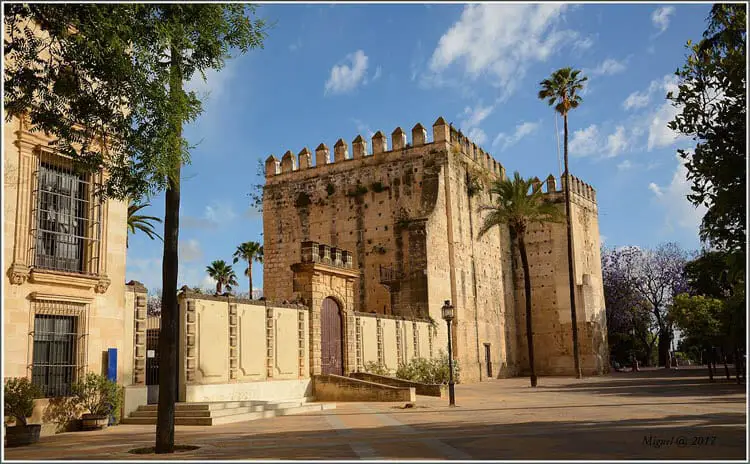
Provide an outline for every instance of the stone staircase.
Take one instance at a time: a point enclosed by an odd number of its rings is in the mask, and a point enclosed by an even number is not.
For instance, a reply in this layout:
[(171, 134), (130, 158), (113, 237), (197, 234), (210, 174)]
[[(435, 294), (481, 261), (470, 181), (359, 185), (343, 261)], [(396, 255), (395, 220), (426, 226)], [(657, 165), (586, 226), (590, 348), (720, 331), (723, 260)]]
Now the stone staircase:
[[(332, 403), (317, 403), (309, 402), (306, 398), (297, 400), (275, 401), (249, 400), (245, 401), (190, 403), (177, 403), (175, 413), (175, 425), (196, 426), (207, 426), (247, 421), (280, 416), (333, 409), (337, 406)], [(122, 424), (128, 424), (156, 425), (157, 417), (157, 405), (142, 405), (127, 418), (123, 419)]]

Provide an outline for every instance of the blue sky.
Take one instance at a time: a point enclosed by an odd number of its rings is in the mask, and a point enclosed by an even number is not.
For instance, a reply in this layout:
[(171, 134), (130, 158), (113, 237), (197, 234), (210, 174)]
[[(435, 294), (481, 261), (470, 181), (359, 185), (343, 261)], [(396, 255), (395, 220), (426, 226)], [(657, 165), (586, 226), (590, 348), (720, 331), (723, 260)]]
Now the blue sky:
[[(439, 115), (454, 123), (511, 171), (518, 170), (525, 176), (559, 175), (554, 112), (536, 96), (539, 82), (560, 66), (579, 68), (589, 79), (582, 106), (569, 115), (571, 171), (597, 189), (601, 236), (607, 246), (637, 245), (647, 247), (672, 240), (691, 250), (699, 247), (698, 225), (704, 211), (691, 206), (685, 198), (690, 188), (675, 150), (693, 143), (675, 136), (665, 125), (677, 111), (663, 97), (675, 86), (673, 72), (685, 62), (685, 41), (701, 38), (710, 4), (369, 4), (263, 4), (256, 13), (274, 23), (263, 48), (232, 59), (222, 71), (192, 80), (189, 86), (205, 97), (203, 115), (184, 132), (194, 145), (191, 164), (183, 169), (180, 242), (180, 284), (212, 288), (204, 269), (214, 258), (229, 261), (236, 245), (247, 240), (262, 241), (262, 218), (249, 204), (252, 185), (263, 181), (257, 175), (258, 160), (290, 150), (296, 154), (305, 146), (312, 150), (323, 141), (331, 147), (339, 137), (350, 143), (359, 133), (368, 138), (379, 129), (389, 135), (397, 125), (408, 131), (418, 122), (430, 127)], [(140, 280), (151, 289), (160, 288), (162, 244), (138, 233), (130, 238), (126, 279)], [(163, 194), (153, 198), (148, 213), (163, 217)], [(262, 289), (262, 266), (254, 265), (254, 286)], [(247, 291), (248, 283), (238, 262), (239, 291)]]

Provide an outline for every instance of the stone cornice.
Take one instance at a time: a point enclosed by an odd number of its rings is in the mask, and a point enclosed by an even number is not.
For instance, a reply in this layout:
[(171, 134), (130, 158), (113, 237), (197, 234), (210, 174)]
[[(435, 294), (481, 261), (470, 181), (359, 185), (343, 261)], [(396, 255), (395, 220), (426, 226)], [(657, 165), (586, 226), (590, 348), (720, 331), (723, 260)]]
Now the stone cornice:
[(339, 276), (346, 278), (354, 279), (359, 278), (360, 274), (359, 270), (331, 266), (319, 263), (296, 263), (291, 266), (291, 269), (295, 272), (315, 272)]
[(29, 281), (33, 283), (37, 283), (79, 288), (87, 290), (94, 290), (98, 293), (105, 293), (111, 283), (110, 279), (105, 275), (90, 275), (70, 273), (37, 269), (31, 269), (29, 276)]

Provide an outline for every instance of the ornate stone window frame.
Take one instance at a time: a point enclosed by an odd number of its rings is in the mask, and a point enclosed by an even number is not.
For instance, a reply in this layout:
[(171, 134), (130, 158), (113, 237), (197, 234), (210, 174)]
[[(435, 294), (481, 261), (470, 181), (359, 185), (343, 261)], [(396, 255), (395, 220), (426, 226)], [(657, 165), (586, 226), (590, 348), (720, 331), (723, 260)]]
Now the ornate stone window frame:
[(33, 365), (34, 335), (35, 319), (37, 315), (71, 316), (76, 318), (76, 325), (77, 337), (74, 357), (76, 368), (74, 382), (88, 371), (88, 335), (90, 307), (93, 299), (36, 292), (32, 292), (30, 298), (28, 343), (27, 374), (28, 378), (32, 379)]
[[(90, 213), (98, 215), (96, 229), (88, 232), (97, 235), (87, 251), (89, 259), (86, 261), (96, 262), (95, 266), (90, 265), (81, 273), (35, 268), (33, 264), (35, 218), (37, 183), (37, 174), (43, 157), (54, 159), (61, 164), (70, 163), (70, 158), (56, 153), (48, 147), (48, 140), (35, 133), (27, 132), (22, 121), (22, 128), (16, 132), (15, 144), (18, 148), (18, 168), (15, 228), (15, 239), (12, 263), (8, 270), (8, 278), (12, 284), (21, 285), (27, 281), (45, 284), (60, 285), (103, 293), (107, 291), (111, 282), (107, 275), (107, 238), (108, 202), (93, 199), (94, 193), (92, 188), (87, 194), (91, 196), (90, 203), (93, 207)], [(91, 184), (102, 184), (105, 174), (101, 171), (92, 175)]]

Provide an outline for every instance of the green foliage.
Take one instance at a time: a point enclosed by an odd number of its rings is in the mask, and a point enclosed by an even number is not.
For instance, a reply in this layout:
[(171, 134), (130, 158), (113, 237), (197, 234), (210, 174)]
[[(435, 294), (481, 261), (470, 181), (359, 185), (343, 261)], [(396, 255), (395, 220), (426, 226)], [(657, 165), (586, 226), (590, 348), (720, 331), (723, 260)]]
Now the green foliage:
[(43, 394), (37, 386), (33, 384), (25, 377), (16, 377), (6, 379), (4, 387), (4, 416), (15, 418), (17, 424), (24, 426), (27, 424), (26, 419), (33, 414), (33, 401), (38, 398), (42, 398)]
[[(448, 384), (450, 374), (448, 356), (442, 350), (437, 357), (432, 359), (420, 358), (413, 358), (408, 363), (400, 365), (395, 374), (397, 378), (428, 384)], [(457, 360), (453, 360), (454, 378), (454, 382), (459, 384), (460, 374), (460, 367)]]
[(50, 399), (47, 407), (44, 413), (44, 422), (56, 424), (56, 433), (70, 431), (71, 426), (75, 420), (80, 418), (81, 414), (83, 413), (83, 409), (76, 397), (56, 397)]
[(373, 192), (378, 193), (382, 192), (386, 189), (380, 181), (376, 181), (371, 184), (371, 188)]
[(259, 263), (263, 263), (263, 247), (260, 243), (251, 241), (249, 242), (244, 242), (238, 246), (233, 255), (233, 263), (237, 263), (241, 259), (247, 262), (247, 266), (244, 272), (245, 276), (247, 276), (249, 280), (249, 299), (252, 299), (253, 292), (252, 273), (252, 262), (254, 261)]
[(549, 105), (554, 107), (557, 112), (563, 116), (567, 116), (569, 111), (578, 107), (582, 100), (578, 92), (583, 90), (584, 84), (588, 78), (586, 77), (579, 77), (581, 71), (567, 67), (556, 70), (551, 76), (540, 83), (541, 89), (538, 94), (538, 98), (542, 100), (546, 100)]
[(350, 190), (347, 194), (347, 196), (356, 197), (361, 196), (367, 193), (368, 191), (367, 187), (366, 187), (362, 185), (358, 182), (354, 189)]
[(683, 109), (668, 126), (698, 142), (693, 150), (678, 149), (679, 156), (685, 160), (692, 192), (687, 198), (695, 205), (703, 205), (708, 208), (700, 227), (701, 239), (708, 242), (715, 248), (729, 252), (732, 256), (732, 272), (744, 276), (746, 236), (746, 166), (747, 144), (746, 109), (746, 6), (742, 4), (715, 4), (712, 8), (702, 40), (698, 44), (686, 43), (689, 53), (685, 65), (675, 73), (679, 80), (677, 93), (669, 92), (667, 98)]
[(721, 344), (721, 337), (726, 328), (722, 326), (722, 322), (726, 320), (726, 308), (724, 303), (719, 299), (701, 296), (690, 296), (686, 294), (680, 294), (675, 297), (669, 311), (669, 317), (682, 332), (684, 337), (699, 346), (707, 348)]
[(335, 187), (332, 183), (328, 183), (326, 187), (326, 191), (329, 197), (335, 193)]
[(479, 175), (467, 172), (467, 193), (469, 197), (473, 197), (479, 193), (483, 190), (483, 185), (482, 180)]
[(716, 298), (724, 298), (731, 294), (732, 290), (732, 283), (729, 276), (730, 272), (729, 265), (727, 261), (728, 253), (719, 251), (704, 251), (700, 256), (686, 263), (684, 271), (688, 286), (690, 287), (690, 293), (694, 295), (701, 295)]
[[(265, 35), (265, 21), (251, 18), (254, 7), (236, 4), (37, 4), (10, 4), (4, 10), (6, 33), (5, 101), (6, 117), (29, 115), (32, 131), (43, 130), (58, 139), (52, 147), (73, 159), (78, 170), (94, 172), (105, 166), (109, 173), (103, 193), (121, 198), (140, 198), (144, 193), (161, 191), (176, 174), (175, 166), (189, 162), (189, 145), (182, 135), (181, 124), (195, 120), (202, 110), (201, 100), (193, 91), (183, 91), (182, 82), (187, 82), (197, 73), (205, 78), (205, 70), (221, 70), (232, 49), (242, 52), (261, 46)], [(48, 33), (46, 37), (34, 34), (35, 24)]]
[(72, 392), (78, 404), (89, 413), (95, 415), (108, 417), (121, 407), (122, 397), (121, 389), (116, 383), (111, 381), (104, 376), (90, 372), (72, 386)]
[[(136, 233), (136, 229), (143, 232), (151, 239), (157, 238), (162, 241), (161, 236), (155, 231), (152, 222), (162, 223), (161, 218), (136, 214), (143, 208), (150, 206), (150, 203), (137, 204), (130, 201), (128, 208), (127, 227), (129, 233)], [(128, 245), (129, 236), (126, 239), (126, 248)]]
[(376, 375), (385, 376), (390, 376), (391, 374), (390, 370), (386, 368), (383, 364), (373, 361), (369, 361), (364, 365), (365, 372)]
[(216, 260), (206, 267), (207, 274), (216, 281), (216, 294), (222, 294), (222, 289), (226, 289), (227, 292), (231, 292), (233, 286), (237, 286), (238, 284), (235, 273), (231, 265), (229, 265), (223, 260)]
[(494, 227), (503, 224), (507, 224), (515, 236), (522, 236), (530, 223), (561, 222), (561, 214), (555, 205), (548, 201), (541, 189), (541, 185), (534, 186), (535, 178), (523, 179), (518, 171), (515, 171), (513, 179), (494, 181), (489, 192), (495, 196), (495, 204), (481, 206), (479, 210), (488, 212), (479, 231), (478, 236), (481, 237)]

